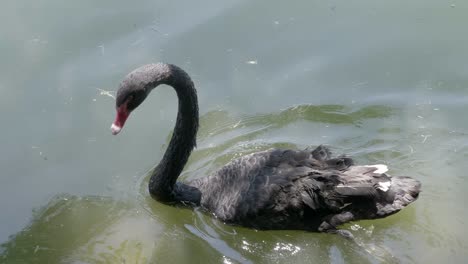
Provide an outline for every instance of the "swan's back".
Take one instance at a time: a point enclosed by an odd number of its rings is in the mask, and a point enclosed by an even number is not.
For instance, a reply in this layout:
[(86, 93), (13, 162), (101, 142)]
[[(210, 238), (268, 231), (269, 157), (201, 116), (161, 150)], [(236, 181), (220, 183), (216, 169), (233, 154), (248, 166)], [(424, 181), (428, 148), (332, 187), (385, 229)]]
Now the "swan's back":
[(331, 158), (330, 151), (325, 147), (321, 146), (312, 151), (304, 150), (302, 151), (275, 149), (254, 153), (232, 161), (210, 176), (198, 179), (190, 184), (201, 191), (200, 205), (225, 222), (261, 229), (300, 229), (325, 231), (338, 225), (352, 220), (380, 218), (397, 212), (416, 199), (420, 191), (420, 182), (408, 177), (391, 177), (384, 173), (385, 165), (367, 166), (354, 166), (352, 159), (345, 157)]

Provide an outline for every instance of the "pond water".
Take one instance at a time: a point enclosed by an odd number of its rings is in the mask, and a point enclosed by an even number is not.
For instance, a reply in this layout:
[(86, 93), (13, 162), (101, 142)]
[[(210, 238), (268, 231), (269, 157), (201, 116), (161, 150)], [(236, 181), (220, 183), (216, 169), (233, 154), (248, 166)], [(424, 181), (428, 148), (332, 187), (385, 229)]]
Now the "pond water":
[[(0, 139), (0, 263), (331, 263), (438, 263), (448, 260), (452, 263), (466, 263), (468, 248), (466, 225), (468, 134), (468, 36), (466, 32), (468, 5), (466, 1), (404, 0), (312, 1), (138, 1), (18, 1), (4, 1), (0, 14), (0, 96), (2, 135)], [(177, 109), (175, 93), (167, 87), (158, 88), (132, 116), (120, 136), (112, 136), (109, 129), (115, 113), (112, 95), (124, 74), (141, 65), (159, 61), (177, 64), (191, 74), (199, 92), (201, 122), (198, 144), (180, 179), (185, 180), (204, 176), (234, 158), (246, 153), (276, 147), (304, 148), (324, 144), (331, 146), (335, 153), (352, 155), (360, 163), (387, 163), (392, 175), (409, 175), (423, 182), (423, 191), (416, 202), (396, 215), (380, 220), (354, 222), (343, 226), (357, 237), (357, 245), (338, 236), (298, 231), (259, 231), (226, 225), (199, 211), (167, 206), (152, 200), (147, 192), (148, 172), (162, 156), (172, 130)]]

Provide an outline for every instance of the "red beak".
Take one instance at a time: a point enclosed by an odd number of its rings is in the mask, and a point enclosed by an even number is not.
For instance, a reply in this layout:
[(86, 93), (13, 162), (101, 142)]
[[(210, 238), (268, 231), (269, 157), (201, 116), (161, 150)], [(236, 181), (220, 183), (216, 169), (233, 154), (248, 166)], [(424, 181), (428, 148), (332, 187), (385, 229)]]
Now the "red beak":
[(115, 120), (111, 126), (111, 130), (113, 135), (117, 135), (120, 132), (124, 125), (130, 113), (128, 111), (126, 107), (126, 104), (124, 104), (117, 109), (117, 114)]

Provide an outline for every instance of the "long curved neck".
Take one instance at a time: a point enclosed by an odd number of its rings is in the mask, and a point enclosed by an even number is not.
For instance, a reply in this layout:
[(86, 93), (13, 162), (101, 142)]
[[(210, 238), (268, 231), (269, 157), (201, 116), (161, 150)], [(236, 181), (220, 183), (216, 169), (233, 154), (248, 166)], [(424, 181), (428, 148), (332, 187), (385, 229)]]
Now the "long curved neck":
[(165, 65), (169, 70), (156, 76), (152, 86), (153, 88), (159, 84), (166, 84), (172, 86), (176, 91), (178, 98), (178, 111), (177, 118), (173, 134), (167, 149), (161, 161), (152, 173), (149, 184), (149, 191), (153, 197), (161, 201), (171, 201), (175, 199), (174, 189), (177, 179), (181, 173), (193, 149), (196, 145), (196, 137), (199, 119), (197, 94), (192, 81), (186, 72), (174, 65)]

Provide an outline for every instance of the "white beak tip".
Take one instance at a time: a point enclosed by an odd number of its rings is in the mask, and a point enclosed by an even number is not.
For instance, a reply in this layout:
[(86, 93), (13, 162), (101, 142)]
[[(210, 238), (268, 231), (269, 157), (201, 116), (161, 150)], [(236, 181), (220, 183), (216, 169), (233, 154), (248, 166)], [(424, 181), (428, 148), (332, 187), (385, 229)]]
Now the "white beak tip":
[(122, 128), (118, 126), (113, 123), (111, 126), (111, 130), (113, 135), (117, 135), (121, 130)]

